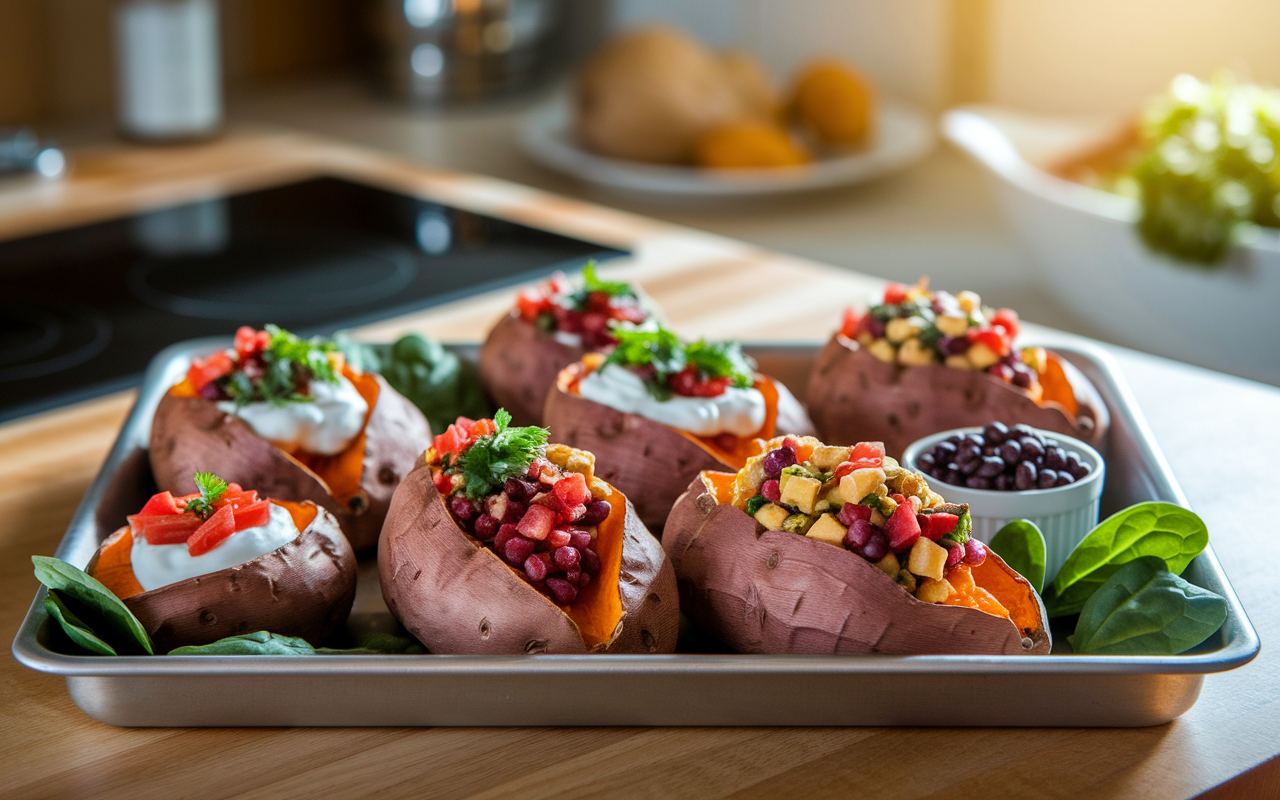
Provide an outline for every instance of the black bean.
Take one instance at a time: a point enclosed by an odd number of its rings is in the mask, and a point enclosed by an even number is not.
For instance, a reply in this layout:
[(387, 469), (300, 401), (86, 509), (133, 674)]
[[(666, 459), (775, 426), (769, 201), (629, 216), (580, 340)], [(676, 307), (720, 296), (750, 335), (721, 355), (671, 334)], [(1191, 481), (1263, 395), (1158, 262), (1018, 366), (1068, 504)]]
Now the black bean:
[(1008, 438), (1009, 432), (1009, 428), (1003, 423), (999, 421), (994, 421), (983, 428), (983, 437), (991, 444), (998, 445), (1002, 443)]
[(977, 476), (971, 476), (965, 479), (964, 485), (969, 488), (978, 489), (984, 489), (988, 490), (992, 488), (992, 481), (988, 478)]
[(1004, 460), (997, 456), (990, 456), (983, 458), (976, 472), (977, 475), (981, 477), (992, 478), (1003, 473), (1006, 467)]
[(934, 446), (931, 452), (934, 457), (938, 462), (943, 463), (952, 458), (957, 451), (956, 445), (949, 441), (943, 441)]
[(1047, 467), (1056, 470), (1060, 470), (1066, 467), (1065, 452), (1063, 448), (1055, 445), (1047, 449), (1045, 453), (1045, 463)]
[(1022, 437), (1020, 442), (1023, 458), (1033, 461), (1036, 461), (1043, 457), (1045, 450), (1043, 444), (1033, 437)]
[(964, 436), (963, 434), (957, 434), (950, 437), (945, 441), (947, 441), (953, 444), (958, 448), (961, 444), (963, 442)]
[(1024, 460), (1017, 465), (1015, 476), (1015, 486), (1017, 490), (1022, 491), (1033, 489), (1037, 485), (1038, 473), (1036, 465), (1030, 461)]
[(1037, 481), (1037, 487), (1041, 489), (1051, 488), (1056, 485), (1058, 475), (1056, 471), (1052, 469), (1047, 468), (1040, 471)]
[(991, 456), (995, 455), (997, 450), (996, 446), (988, 445), (982, 448), (982, 454), (984, 457)]
[(1012, 430), (1016, 432), (1020, 437), (1025, 436), (1037, 436), (1038, 434), (1035, 428), (1023, 423), (1018, 423), (1013, 426)]
[(951, 469), (947, 471), (945, 478), (943, 478), (944, 482), (953, 485), (959, 486), (964, 484), (965, 476), (957, 469)]
[(980, 450), (987, 444), (981, 434), (972, 434), (966, 434), (963, 439), (964, 445), (967, 445), (976, 447)]
[(1016, 440), (1009, 440), (1000, 445), (999, 452), (1000, 456), (1007, 462), (1012, 463), (1016, 463), (1022, 459), (1022, 448), (1020, 443)]
[(977, 459), (975, 460), (967, 460), (963, 462), (960, 462), (960, 469), (961, 473), (967, 476), (976, 475), (979, 470), (983, 465), (982, 459)]
[(1091, 464), (1086, 461), (1080, 461), (1077, 468), (1071, 470), (1074, 477), (1078, 480), (1082, 479), (1091, 473), (1092, 469)]
[(917, 457), (917, 463), (923, 470), (927, 472), (936, 464), (936, 460), (930, 451), (923, 454)]
[(995, 480), (995, 489), (1002, 491), (1012, 491), (1015, 487), (1015, 481), (1014, 476), (1006, 473), (997, 476)]
[(1023, 363), (1016, 363), (1012, 365), (1013, 372), (1012, 383), (1021, 388), (1030, 388), (1035, 380), (1035, 373)]
[(1055, 485), (1058, 486), (1064, 486), (1076, 482), (1074, 477), (1069, 471), (1059, 471)]

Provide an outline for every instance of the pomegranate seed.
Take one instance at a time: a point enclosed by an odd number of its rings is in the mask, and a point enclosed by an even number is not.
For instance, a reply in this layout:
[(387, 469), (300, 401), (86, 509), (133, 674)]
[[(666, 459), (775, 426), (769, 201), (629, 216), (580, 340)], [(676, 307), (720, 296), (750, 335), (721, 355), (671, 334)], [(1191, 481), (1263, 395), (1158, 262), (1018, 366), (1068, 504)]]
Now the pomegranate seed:
[(789, 447), (781, 447), (771, 451), (764, 456), (762, 463), (765, 473), (770, 478), (775, 479), (779, 478), (783, 469), (796, 464), (796, 451)]
[(581, 587), (580, 580), (582, 573), (581, 569), (572, 569), (566, 571), (564, 578), (567, 581), (577, 586)]
[(863, 557), (872, 562), (878, 562), (889, 552), (889, 545), (888, 541), (882, 532), (874, 531), (863, 546), (862, 551)]
[(478, 539), (485, 541), (493, 539), (501, 527), (499, 521), (487, 514), (483, 514), (477, 519), (475, 525), (475, 534)]
[(550, 558), (544, 553), (536, 553), (525, 560), (524, 565), (524, 571), (529, 578), (534, 581), (543, 581), (550, 574), (551, 568)]
[(599, 556), (594, 550), (588, 548), (581, 551), (581, 563), (583, 571), (592, 575), (598, 574), (602, 566)]
[(557, 528), (552, 530), (545, 540), (547, 546), (551, 549), (560, 548), (570, 544), (572, 537), (572, 533), (567, 529), (561, 528)]
[(585, 505), (586, 511), (585, 515), (579, 521), (586, 525), (597, 525), (604, 521), (612, 511), (612, 507), (608, 502), (601, 500), (595, 500)]
[(949, 548), (945, 565), (945, 569), (949, 570), (955, 567), (962, 561), (965, 549), (963, 546), (957, 545)]
[(475, 517), (479, 512), (479, 504), (475, 501), (460, 495), (451, 498), (449, 502), (450, 509), (457, 518), (463, 521), (469, 521)]
[(765, 481), (761, 488), (761, 494), (767, 501), (775, 503), (780, 502), (780, 484), (778, 480), (769, 479)]
[(503, 491), (511, 500), (522, 502), (526, 499), (528, 486), (526, 483), (514, 477), (506, 479)]
[(580, 551), (575, 548), (568, 546), (564, 546), (555, 550), (553, 556), (555, 564), (562, 569), (568, 570), (577, 568), (581, 560)]
[(584, 571), (579, 574), (578, 583), (579, 590), (585, 589), (592, 579), (592, 575)]
[(592, 540), (590, 534), (584, 530), (575, 528), (570, 530), (570, 534), (571, 538), (568, 544), (573, 547), (581, 551), (587, 549), (590, 545)]
[(524, 503), (514, 501), (509, 501), (506, 506), (506, 512), (501, 521), (514, 524), (519, 522), (523, 517), (527, 509)]
[(838, 521), (845, 526), (849, 526), (853, 524), (855, 520), (869, 521), (873, 511), (868, 507), (853, 503), (844, 503), (837, 516)]
[(504, 553), (505, 544), (513, 538), (519, 535), (517, 526), (513, 524), (502, 524), (499, 528), (494, 538), (493, 545), (496, 552), (500, 554)]
[(987, 547), (980, 541), (972, 538), (964, 545), (965, 551), (963, 559), (965, 563), (974, 566), (980, 565), (986, 560), (987, 554)]
[(558, 604), (565, 605), (572, 603), (576, 598), (579, 590), (573, 585), (562, 579), (556, 578), (548, 578), (546, 581), (546, 587), (551, 594), (553, 598)]
[(506, 543), (503, 554), (507, 563), (513, 566), (522, 565), (534, 552), (536, 545), (535, 541), (519, 536), (515, 536)]
[(868, 520), (859, 519), (855, 519), (849, 526), (846, 534), (844, 538), (844, 543), (847, 548), (851, 550), (859, 550), (865, 547), (868, 541), (875, 532), (875, 529)]

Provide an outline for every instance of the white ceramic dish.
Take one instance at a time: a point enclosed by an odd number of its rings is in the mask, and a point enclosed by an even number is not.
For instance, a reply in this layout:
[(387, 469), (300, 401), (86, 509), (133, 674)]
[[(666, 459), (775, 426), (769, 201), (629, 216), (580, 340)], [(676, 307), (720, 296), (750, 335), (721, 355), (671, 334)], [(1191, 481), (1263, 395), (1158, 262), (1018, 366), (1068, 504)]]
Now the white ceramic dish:
[(982, 163), (991, 173), (1006, 218), (1030, 252), (1045, 283), (1063, 303), (1122, 343), (1156, 354), (1280, 385), (1280, 313), (1280, 233), (1256, 229), (1230, 256), (1222, 268), (1207, 270), (1185, 265), (1150, 251), (1134, 229), (1140, 211), (1136, 201), (1052, 176), (1042, 168), (1114, 135), (1118, 121), (1085, 122), (1045, 117), (980, 106), (953, 109), (942, 117), (943, 135)]
[(561, 95), (530, 111), (520, 123), (519, 142), (526, 155), (545, 166), (604, 187), (638, 193), (696, 197), (752, 196), (820, 189), (866, 181), (901, 170), (919, 161), (932, 150), (936, 140), (932, 122), (921, 110), (890, 100), (881, 101), (875, 141), (868, 149), (847, 155), (823, 158), (804, 167), (739, 170), (714, 170), (677, 166), (655, 165), (610, 158), (587, 151), (576, 142), (571, 125), (571, 103), (568, 95)]
[[(943, 483), (926, 475), (931, 487), (953, 503), (969, 503), (973, 525), (973, 535), (985, 543), (990, 541), (1005, 524), (1015, 519), (1028, 519), (1035, 523), (1044, 535), (1046, 546), (1046, 583), (1052, 580), (1073, 549), (1097, 524), (1105, 476), (1105, 461), (1097, 451), (1080, 440), (1053, 432), (1038, 430), (1041, 435), (1070, 451), (1075, 451), (1091, 465), (1091, 472), (1084, 478), (1067, 486), (1025, 491), (999, 491), (975, 489)], [(940, 432), (913, 442), (904, 452), (902, 466), (923, 473), (917, 461), (918, 457), (951, 436), (982, 432), (981, 427), (967, 427)]]

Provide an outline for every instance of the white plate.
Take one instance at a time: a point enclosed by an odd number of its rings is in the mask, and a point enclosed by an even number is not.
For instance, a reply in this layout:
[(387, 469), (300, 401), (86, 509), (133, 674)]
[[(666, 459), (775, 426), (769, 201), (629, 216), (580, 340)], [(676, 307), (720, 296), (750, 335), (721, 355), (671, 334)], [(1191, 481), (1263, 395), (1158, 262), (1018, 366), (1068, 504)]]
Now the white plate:
[(874, 142), (870, 148), (846, 155), (823, 157), (809, 165), (781, 168), (721, 170), (647, 164), (612, 158), (589, 152), (580, 146), (572, 131), (570, 98), (564, 94), (530, 111), (521, 121), (518, 140), (525, 153), (544, 166), (605, 187), (645, 193), (690, 196), (714, 196), (757, 195), (811, 190), (861, 182), (884, 176), (914, 164), (930, 152), (935, 142), (934, 125), (922, 111), (891, 100), (880, 103)]

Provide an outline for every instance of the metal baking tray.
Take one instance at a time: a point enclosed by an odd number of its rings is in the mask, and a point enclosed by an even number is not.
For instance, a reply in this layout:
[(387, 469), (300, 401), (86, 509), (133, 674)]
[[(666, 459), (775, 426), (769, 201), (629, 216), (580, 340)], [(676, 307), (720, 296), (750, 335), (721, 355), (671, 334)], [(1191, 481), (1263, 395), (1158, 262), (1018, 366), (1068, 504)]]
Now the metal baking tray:
[[(1259, 653), (1259, 638), (1210, 547), (1189, 566), (1186, 578), (1227, 598), (1228, 618), (1222, 629), (1194, 651), (1174, 657), (1070, 655), (1066, 630), (1054, 630), (1055, 650), (1050, 656), (766, 656), (717, 653), (694, 636), (682, 637), (682, 652), (664, 656), (528, 656), (112, 657), (74, 655), (55, 651), (40, 589), (12, 647), (17, 660), (34, 669), (65, 677), (72, 700), (91, 717), (117, 726), (759, 726), (1144, 726), (1164, 723), (1181, 715), (1197, 701), (1205, 674), (1238, 668)], [(184, 374), (190, 358), (228, 345), (228, 341), (204, 339), (170, 347), (153, 359), (134, 408), (59, 546), (56, 556), (84, 566), (100, 542), (155, 491), (145, 453), (153, 411), (164, 391)], [(1102, 515), (1136, 502), (1155, 499), (1188, 505), (1117, 368), (1105, 351), (1074, 337), (1061, 346), (1055, 336), (1054, 347), (1093, 380), (1113, 414)], [(763, 370), (802, 393), (818, 346), (748, 346)], [(350, 632), (396, 627), (378, 589), (376, 561), (363, 560)], [(455, 353), (474, 360), (476, 346), (454, 346)]]

